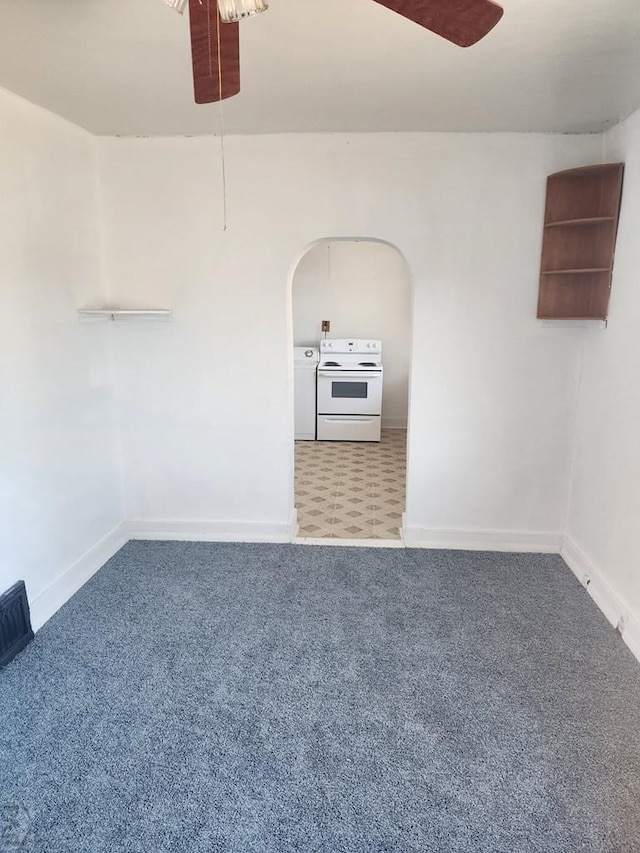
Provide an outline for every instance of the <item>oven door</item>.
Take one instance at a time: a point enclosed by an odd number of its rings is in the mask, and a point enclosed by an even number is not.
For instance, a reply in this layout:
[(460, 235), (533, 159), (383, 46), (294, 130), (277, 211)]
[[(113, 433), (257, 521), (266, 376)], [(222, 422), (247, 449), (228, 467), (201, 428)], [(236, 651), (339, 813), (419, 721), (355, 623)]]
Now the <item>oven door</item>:
[(355, 414), (370, 415), (380, 415), (382, 403), (382, 371), (328, 371), (319, 369), (318, 373), (317, 386), (317, 414), (334, 414), (351, 415)]

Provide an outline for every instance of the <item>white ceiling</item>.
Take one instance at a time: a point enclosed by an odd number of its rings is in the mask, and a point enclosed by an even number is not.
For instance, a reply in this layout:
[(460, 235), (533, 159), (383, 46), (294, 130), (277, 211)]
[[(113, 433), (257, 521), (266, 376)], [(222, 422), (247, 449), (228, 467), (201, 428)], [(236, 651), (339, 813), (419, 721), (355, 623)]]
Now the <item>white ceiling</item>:
[[(501, 0), (506, 12), (498, 27), (474, 48), (459, 49), (370, 0), (272, 0), (269, 12), (241, 23), (242, 92), (224, 103), (224, 129), (228, 133), (339, 131), (501, 130), (579, 132), (597, 131), (640, 107), (640, 3), (636, 0)], [(188, 135), (219, 132), (219, 111), (217, 105), (195, 106), (192, 95), (188, 23), (160, 0), (0, 0), (0, 85), (100, 135)]]

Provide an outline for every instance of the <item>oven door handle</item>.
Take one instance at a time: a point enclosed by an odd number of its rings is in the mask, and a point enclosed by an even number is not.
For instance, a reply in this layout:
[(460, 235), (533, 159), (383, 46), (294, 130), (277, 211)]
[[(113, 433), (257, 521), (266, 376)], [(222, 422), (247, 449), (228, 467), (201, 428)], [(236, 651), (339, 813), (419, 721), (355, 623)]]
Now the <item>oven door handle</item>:
[(318, 370), (318, 376), (333, 378), (334, 380), (359, 378), (366, 379), (370, 379), (381, 378), (382, 374), (381, 372), (370, 372), (360, 371), (362, 372), (354, 371), (328, 371)]
[(326, 423), (351, 423), (360, 424), (370, 422), (379, 417), (374, 415), (348, 416), (349, 415), (319, 415)]

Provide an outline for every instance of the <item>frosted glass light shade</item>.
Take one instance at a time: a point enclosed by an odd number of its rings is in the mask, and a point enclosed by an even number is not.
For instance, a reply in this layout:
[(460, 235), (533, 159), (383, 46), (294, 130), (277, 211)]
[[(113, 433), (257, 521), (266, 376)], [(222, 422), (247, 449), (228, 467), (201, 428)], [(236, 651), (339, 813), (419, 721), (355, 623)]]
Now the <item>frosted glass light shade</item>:
[(219, 13), (223, 22), (236, 22), (243, 18), (257, 14), (268, 9), (268, 0), (218, 0)]
[(181, 14), (183, 14), (187, 4), (188, 0), (165, 0), (165, 3), (177, 11)]

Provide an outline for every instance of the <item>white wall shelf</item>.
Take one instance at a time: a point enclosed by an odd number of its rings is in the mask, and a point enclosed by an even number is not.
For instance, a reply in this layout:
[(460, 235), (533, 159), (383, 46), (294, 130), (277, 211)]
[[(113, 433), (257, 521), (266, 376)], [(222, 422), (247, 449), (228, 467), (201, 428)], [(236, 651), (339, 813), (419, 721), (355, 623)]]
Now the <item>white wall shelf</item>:
[(78, 315), (82, 318), (104, 319), (114, 321), (121, 319), (156, 320), (168, 320), (172, 318), (172, 311), (169, 309), (128, 309), (112, 307), (105, 307), (103, 308), (94, 308), (78, 309)]

